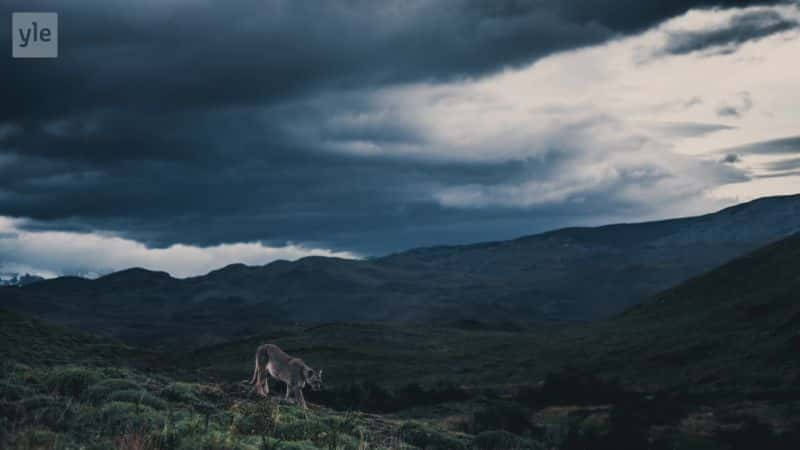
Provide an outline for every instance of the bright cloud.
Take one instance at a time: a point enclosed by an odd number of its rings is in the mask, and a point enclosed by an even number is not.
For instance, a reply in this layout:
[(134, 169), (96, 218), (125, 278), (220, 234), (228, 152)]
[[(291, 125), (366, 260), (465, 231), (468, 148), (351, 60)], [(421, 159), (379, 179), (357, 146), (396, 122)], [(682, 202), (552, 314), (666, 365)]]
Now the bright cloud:
[[(796, 134), (800, 116), (800, 63), (797, 57), (800, 53), (800, 5), (721, 10), (693, 10), (642, 34), (583, 49), (556, 54), (518, 70), (509, 70), (491, 77), (448, 84), (418, 84), (392, 87), (368, 94), (348, 93), (317, 101), (345, 105), (323, 123), (302, 128), (303, 133), (319, 133), (326, 149), (373, 158), (409, 158), (458, 162), (547, 161), (547, 170), (530, 172), (529, 176), (500, 183), (440, 187), (430, 193), (440, 204), (457, 208), (515, 207), (524, 208), (582, 200), (598, 192), (625, 202), (650, 202), (662, 205), (661, 215), (695, 213), (749, 198), (748, 191), (752, 185), (760, 195), (784, 193), (800, 185), (798, 175), (790, 175), (767, 182), (758, 181), (763, 166), (748, 160), (721, 165), (719, 149)], [(373, 130), (391, 126), (405, 131), (407, 139), (387, 139)], [(332, 138), (329, 129), (340, 130)]]
[[(278, 259), (293, 260), (308, 256), (326, 256), (352, 259), (358, 256), (348, 252), (338, 252), (299, 245), (288, 245), (280, 247), (270, 247), (259, 242), (228, 244), (206, 247), (175, 245), (161, 249), (148, 247), (138, 242), (120, 237), (95, 233), (82, 233), (21, 230), (22, 221), (0, 216), (0, 272), (30, 273), (46, 277), (70, 274), (99, 275), (131, 267), (140, 267), (152, 270), (165, 271), (176, 277), (186, 277), (200, 275), (232, 263), (243, 263), (251, 265), (262, 265)], [(14, 262), (4, 263), (6, 259)]]

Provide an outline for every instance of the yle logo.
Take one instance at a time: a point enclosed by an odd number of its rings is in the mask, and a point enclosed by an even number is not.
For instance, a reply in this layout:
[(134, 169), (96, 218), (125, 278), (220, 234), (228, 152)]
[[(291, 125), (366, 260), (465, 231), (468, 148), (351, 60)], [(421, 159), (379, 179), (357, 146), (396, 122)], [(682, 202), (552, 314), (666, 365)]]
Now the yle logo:
[(58, 58), (58, 14), (51, 12), (19, 12), (12, 14), (12, 57), (17, 58)]

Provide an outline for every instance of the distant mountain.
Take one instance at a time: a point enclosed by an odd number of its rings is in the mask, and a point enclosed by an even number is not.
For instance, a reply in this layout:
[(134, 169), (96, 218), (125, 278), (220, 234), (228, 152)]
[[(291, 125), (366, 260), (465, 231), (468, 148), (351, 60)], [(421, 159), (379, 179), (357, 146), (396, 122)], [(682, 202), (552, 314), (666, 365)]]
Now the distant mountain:
[(34, 275), (28, 274), (6, 273), (0, 273), (0, 286), (23, 286), (44, 280), (44, 278)]
[(540, 317), (559, 319), (588, 319), (610, 316), (656, 293), (750, 251), (800, 230), (800, 195), (763, 198), (703, 216), (642, 223), (567, 228), (507, 241), (416, 249), (382, 258), (379, 262), (396, 267), (437, 272), (456, 272), (500, 286), (497, 294), (484, 298), (492, 304), (511, 308), (533, 307)]
[(764, 245), (800, 231), (800, 195), (760, 199), (704, 216), (635, 224), (622, 224), (591, 228), (568, 228), (508, 241), (416, 249), (366, 261), (311, 256), (294, 262), (278, 261), (257, 268), (234, 264), (203, 276), (178, 280), (164, 273), (132, 268), (93, 280), (70, 277), (44, 281), (19, 289), (0, 289), (0, 305), (56, 322), (114, 336), (129, 342), (166, 345), (187, 341), (196, 346), (261, 332), (269, 322), (372, 321), (376, 320), (434, 322), (479, 318), (484, 321), (586, 320), (611, 316), (663, 290)]

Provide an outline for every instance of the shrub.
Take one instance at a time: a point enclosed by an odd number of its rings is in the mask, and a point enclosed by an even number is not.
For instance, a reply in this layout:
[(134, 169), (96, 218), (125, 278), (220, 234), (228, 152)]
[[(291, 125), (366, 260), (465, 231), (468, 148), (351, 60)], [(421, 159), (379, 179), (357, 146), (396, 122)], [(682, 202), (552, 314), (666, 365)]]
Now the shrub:
[(112, 401), (119, 401), (145, 405), (155, 409), (162, 409), (166, 408), (166, 402), (156, 397), (147, 391), (139, 389), (125, 389), (127, 390), (114, 391), (108, 395), (107, 400)]
[(641, 413), (646, 415), (648, 422), (655, 425), (670, 425), (675, 424), (688, 415), (692, 404), (692, 399), (684, 392), (658, 392), (649, 402), (643, 399), (639, 401), (628, 401), (629, 404), (634, 403), (640, 403), (639, 409)]
[(181, 435), (173, 428), (166, 426), (162, 430), (150, 432), (146, 436), (146, 447), (150, 450), (173, 450), (178, 449), (181, 443)]
[(464, 443), (452, 437), (442, 433), (436, 432), (420, 424), (413, 422), (407, 422), (401, 428), (400, 433), (404, 441), (417, 447), (427, 450), (464, 450), (468, 448)]
[(791, 427), (775, 437), (775, 448), (783, 450), (792, 450), (796, 449), (798, 443), (800, 443), (800, 424), (796, 424)]
[(117, 401), (113, 401), (104, 405), (100, 408), (91, 410), (86, 414), (82, 418), (83, 425), (89, 428), (95, 428), (102, 427), (107, 433), (118, 434), (132, 430), (151, 429), (164, 423), (164, 417), (157, 411), (148, 406), (127, 402)]
[(55, 449), (62, 446), (64, 440), (62, 436), (49, 430), (37, 428), (27, 430), (16, 435), (14, 444), (14, 448), (21, 449)]
[(540, 447), (533, 442), (520, 437), (506, 431), (500, 430), (492, 430), (479, 433), (474, 439), (472, 443), (472, 447), (477, 450), (532, 450)]
[(32, 391), (29, 387), (17, 384), (7, 380), (0, 380), (0, 399), (8, 401), (16, 401), (31, 395)]
[(115, 449), (120, 450), (149, 450), (148, 440), (148, 436), (146, 432), (142, 430), (132, 430), (124, 433), (115, 441)]
[(567, 369), (560, 372), (548, 374), (540, 388), (531, 388), (520, 391), (516, 396), (515, 400), (524, 404), (536, 406), (562, 404), (574, 404), (578, 405), (593, 404), (603, 404), (614, 403), (625, 400), (636, 395), (623, 390), (619, 383), (602, 379), (592, 374)]
[(233, 425), (238, 433), (248, 435), (263, 435), (275, 437), (277, 432), (278, 420), (280, 412), (278, 408), (273, 402), (260, 402), (246, 403), (234, 405), (234, 418)]
[(724, 430), (718, 431), (716, 436), (719, 442), (726, 444), (732, 450), (738, 450), (762, 448), (777, 448), (776, 443), (777, 439), (772, 427), (768, 424), (761, 422), (754, 417), (745, 417), (744, 422), (739, 426), (732, 430)]
[(34, 395), (20, 401), (9, 403), (3, 402), (0, 406), (0, 410), (21, 423), (34, 424), (48, 427), (54, 430), (64, 430), (67, 421), (73, 416), (74, 408), (70, 402), (64, 402), (62, 398), (45, 395)]
[(318, 392), (309, 392), (308, 397), (310, 401), (323, 404), (341, 410), (356, 410), (381, 413), (397, 411), (418, 406), (423, 406), (452, 401), (462, 401), (470, 398), (470, 394), (459, 386), (447, 381), (440, 381), (434, 385), (426, 387), (416, 383), (412, 383), (392, 389), (390, 389), (373, 382), (354, 383), (337, 389)]
[(603, 423), (591, 422), (584, 417), (571, 420), (569, 431), (562, 446), (563, 450), (580, 450), (588, 448), (594, 448), (622, 450), (642, 450), (650, 448), (649, 437), (650, 426), (645, 415), (641, 413), (641, 409), (636, 404), (632, 405), (624, 403), (613, 407), (609, 415), (607, 425)]
[(313, 440), (329, 431), (329, 427), (322, 421), (309, 418), (309, 420), (300, 421), (279, 425), (276, 430), (275, 437), (279, 438), (283, 440), (292, 441)]
[(33, 411), (54, 405), (59, 403), (55, 397), (48, 395), (38, 394), (26, 398), (18, 402), (17, 401), (17, 406), (24, 411), (29, 412)]
[(516, 434), (522, 434), (531, 429), (530, 412), (527, 408), (515, 403), (505, 402), (498, 402), (483, 408), (473, 413), (469, 422), (467, 431), (474, 434), (490, 430), (504, 430)]
[(160, 396), (172, 402), (177, 402), (192, 405), (204, 405), (204, 403), (197, 394), (195, 386), (189, 383), (177, 382), (168, 385), (161, 391)]
[(55, 431), (66, 431), (70, 420), (75, 414), (76, 407), (71, 403), (66, 403), (55, 401), (42, 408), (36, 410), (33, 414), (33, 419), (35, 423), (45, 426)]
[(135, 389), (140, 389), (140, 386), (136, 383), (126, 379), (112, 378), (99, 381), (88, 388), (84, 397), (92, 403), (99, 403), (107, 399), (110, 394), (116, 391), (119, 391)]
[(90, 385), (100, 380), (100, 376), (95, 370), (79, 367), (61, 367), (53, 370), (46, 378), (47, 385), (52, 387), (58, 394), (80, 400), (82, 396), (87, 390)]
[(641, 413), (641, 408), (637, 407), (639, 405), (622, 404), (614, 407), (611, 412), (609, 417), (610, 429), (607, 437), (609, 446), (612, 446), (620, 450), (637, 450), (647, 448), (648, 444), (649, 431), (650, 425), (646, 416)]
[(349, 435), (355, 431), (354, 415), (348, 414), (343, 417), (327, 417), (324, 421), (326, 429), (312, 437), (312, 441), (319, 447), (331, 450), (335, 450), (343, 447), (346, 443), (355, 440)]

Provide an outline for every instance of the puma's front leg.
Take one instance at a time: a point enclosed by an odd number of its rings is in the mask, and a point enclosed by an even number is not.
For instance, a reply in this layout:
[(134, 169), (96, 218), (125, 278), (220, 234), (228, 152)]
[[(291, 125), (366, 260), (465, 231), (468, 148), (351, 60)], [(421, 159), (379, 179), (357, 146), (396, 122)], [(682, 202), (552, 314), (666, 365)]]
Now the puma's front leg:
[(303, 395), (302, 388), (296, 386), (295, 391), (295, 399), (296, 397), (298, 403), (303, 409), (307, 409), (307, 406)]
[(258, 379), (256, 385), (257, 390), (258, 394), (265, 398), (269, 395), (268, 376), (264, 374), (262, 379)]

